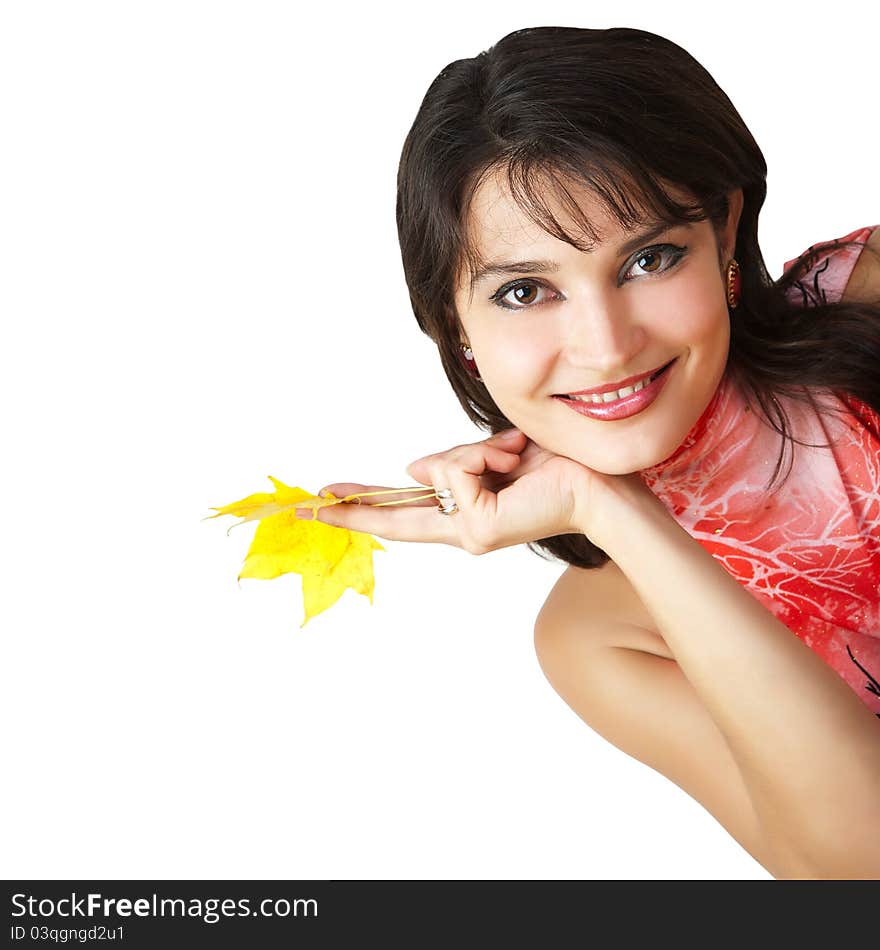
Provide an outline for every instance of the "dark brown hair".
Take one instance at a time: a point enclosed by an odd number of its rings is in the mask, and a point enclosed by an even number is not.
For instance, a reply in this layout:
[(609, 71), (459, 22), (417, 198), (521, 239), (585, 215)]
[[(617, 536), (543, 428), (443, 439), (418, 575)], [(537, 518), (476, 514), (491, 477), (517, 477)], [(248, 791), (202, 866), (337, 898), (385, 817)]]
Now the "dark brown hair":
[[(403, 145), (397, 180), (397, 225), (406, 282), (417, 324), (438, 346), (444, 370), (465, 412), (478, 426), (493, 433), (511, 426), (482, 384), (467, 373), (459, 355), (460, 330), (453, 297), (459, 273), (473, 273), (482, 263), (468, 235), (467, 217), (475, 191), (490, 173), (504, 172), (511, 195), (527, 215), (550, 234), (581, 250), (590, 245), (563, 229), (542, 195), (557, 195), (593, 243), (598, 238), (563, 182), (585, 185), (622, 228), (629, 229), (650, 219), (672, 224), (710, 220), (718, 233), (728, 218), (728, 193), (742, 187), (744, 200), (733, 255), (741, 267), (741, 299), (732, 321), (727, 370), (765, 421), (784, 437), (769, 488), (780, 472), (786, 439), (795, 441), (779, 395), (809, 402), (809, 388), (850, 394), (880, 412), (880, 304), (827, 302), (818, 284), (809, 287), (804, 278), (821, 253), (834, 244), (813, 246), (775, 283), (768, 273), (757, 241), (758, 215), (765, 199), (767, 167), (762, 153), (734, 106), (705, 69), (687, 51), (661, 36), (631, 28), (593, 29), (542, 27), (515, 31), (475, 57), (451, 62), (431, 83)], [(529, 547), (580, 567), (599, 567), (609, 557), (583, 535), (566, 534), (530, 543)], [(695, 198), (693, 203), (680, 203), (668, 192), (670, 183)]]

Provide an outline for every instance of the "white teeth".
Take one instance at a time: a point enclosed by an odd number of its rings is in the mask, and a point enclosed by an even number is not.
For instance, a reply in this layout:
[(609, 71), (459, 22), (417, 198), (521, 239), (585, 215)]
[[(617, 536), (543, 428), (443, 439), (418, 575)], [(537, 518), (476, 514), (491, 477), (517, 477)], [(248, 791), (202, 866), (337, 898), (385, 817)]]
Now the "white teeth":
[(567, 397), (579, 401), (597, 403), (608, 403), (625, 397), (644, 388), (650, 382), (650, 378), (647, 378), (631, 386), (625, 387), (616, 391), (607, 392), (603, 394), (584, 395), (580, 396), (574, 395)]

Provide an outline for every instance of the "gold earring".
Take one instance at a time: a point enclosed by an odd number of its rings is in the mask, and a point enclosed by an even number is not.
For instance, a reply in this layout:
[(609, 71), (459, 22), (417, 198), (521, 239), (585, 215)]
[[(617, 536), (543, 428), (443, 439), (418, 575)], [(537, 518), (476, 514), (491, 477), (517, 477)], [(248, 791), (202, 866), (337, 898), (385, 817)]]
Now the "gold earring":
[(738, 305), (740, 299), (741, 287), (741, 283), (740, 268), (738, 262), (733, 258), (728, 262), (726, 279), (727, 289), (727, 301), (728, 305), (731, 309), (735, 309)]

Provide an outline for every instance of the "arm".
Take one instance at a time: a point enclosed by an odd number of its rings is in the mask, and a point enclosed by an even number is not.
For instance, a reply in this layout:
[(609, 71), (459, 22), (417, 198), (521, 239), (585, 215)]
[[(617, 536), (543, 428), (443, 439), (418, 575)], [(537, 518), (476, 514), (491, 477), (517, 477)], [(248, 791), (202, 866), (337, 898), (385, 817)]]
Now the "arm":
[[(880, 723), (846, 683), (748, 592), (674, 520), (637, 474), (604, 476), (540, 448), (515, 431), (416, 461), (407, 470), (422, 485), (450, 486), (459, 508), (454, 517), (438, 517), (432, 503), (394, 508), (366, 505), (339, 505), (319, 510), (319, 520), (393, 540), (438, 541), (480, 554), (523, 541), (581, 531), (608, 554), (633, 589), (675, 660), (646, 656), (641, 632), (635, 650), (601, 649), (603, 666), (638, 699), (644, 689), (658, 700), (651, 712), (663, 728), (634, 723), (629, 704), (612, 710), (611, 688), (595, 670), (582, 677), (598, 654), (549, 613), (540, 626), (558, 631), (539, 639), (567, 643), (566, 649), (541, 649), (564, 693), (582, 702), (589, 722), (603, 720), (602, 732), (626, 740), (635, 755), (670, 777), (702, 802), (774, 876), (880, 877)], [(509, 480), (502, 491), (482, 485), (481, 476), (503, 472)], [(623, 618), (626, 638), (647, 621)], [(328, 486), (337, 494), (360, 490), (350, 482)], [(578, 651), (569, 669), (558, 672), (574, 643)], [(595, 619), (586, 631), (590, 639), (598, 629)], [(662, 722), (665, 705), (674, 714)]]
[(601, 507), (601, 526), (587, 525), (587, 535), (609, 555), (628, 578), (684, 674), (725, 740), (743, 778), (767, 848), (774, 854), (776, 867), (786, 875), (825, 878), (880, 878), (880, 722), (831, 668), (758, 602), (681, 527), (635, 475), (613, 479)]

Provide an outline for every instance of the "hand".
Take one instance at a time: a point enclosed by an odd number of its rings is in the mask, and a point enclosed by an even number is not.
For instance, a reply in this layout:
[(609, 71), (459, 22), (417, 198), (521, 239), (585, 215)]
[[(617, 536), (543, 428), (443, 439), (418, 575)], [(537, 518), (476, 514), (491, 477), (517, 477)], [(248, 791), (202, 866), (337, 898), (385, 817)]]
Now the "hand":
[[(361, 504), (340, 504), (319, 509), (318, 520), (391, 540), (448, 543), (477, 555), (505, 547), (567, 533), (584, 533), (584, 512), (590, 511), (596, 486), (615, 476), (607, 476), (541, 448), (517, 428), (481, 441), (417, 459), (406, 470), (421, 485), (451, 489), (459, 510), (450, 516), (438, 512), (435, 496), (406, 504), (381, 505), (407, 496), (399, 495), (377, 495), (363, 499)], [(336, 482), (323, 488), (340, 497), (357, 492), (384, 490), (380, 487)]]

